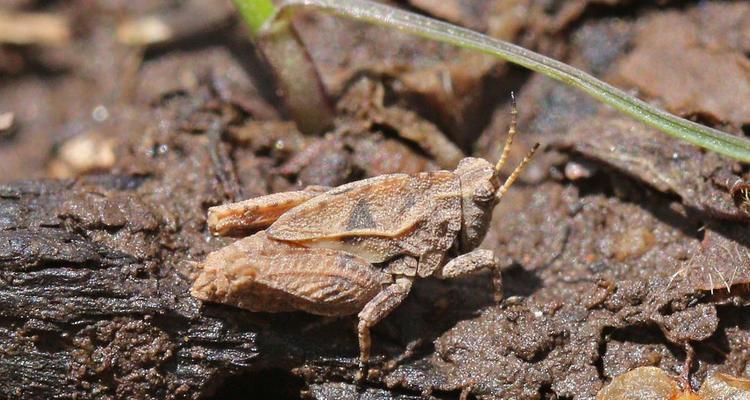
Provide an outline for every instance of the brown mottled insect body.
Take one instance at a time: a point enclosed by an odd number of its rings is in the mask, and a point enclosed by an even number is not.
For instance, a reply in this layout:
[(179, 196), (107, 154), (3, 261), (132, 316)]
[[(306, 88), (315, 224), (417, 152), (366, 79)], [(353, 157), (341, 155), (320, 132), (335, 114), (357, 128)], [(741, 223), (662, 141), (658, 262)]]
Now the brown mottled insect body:
[(279, 312), (301, 310), (319, 315), (334, 316), (354, 314), (361, 310), (367, 302), (380, 291), (388, 276), (360, 257), (338, 250), (306, 248), (271, 239), (262, 231), (209, 254), (205, 262), (203, 270), (193, 286), (193, 294), (202, 299), (231, 305), (257, 312)]
[(413, 175), (397, 174), (380, 176), (340, 186), (316, 197), (288, 211), (267, 229), (268, 237), (309, 247), (336, 249), (351, 252), (373, 263), (382, 263), (400, 255), (416, 257), (421, 261), (434, 261), (433, 253), (443, 254), (451, 245), (460, 227), (460, 183), (455, 175), (447, 170)]
[(515, 131), (515, 104), (510, 130), (500, 161), (495, 166), (480, 158), (464, 158), (454, 171), (383, 175), (332, 188), (312, 187), (299, 191), (274, 194), (209, 209), (208, 224), (213, 232), (224, 235), (234, 235), (250, 230), (267, 229), (209, 254), (190, 292), (199, 299), (228, 304), (254, 311), (276, 312), (298, 310), (321, 315), (340, 316), (358, 313), (359, 323), (360, 360), (363, 366), (370, 356), (370, 328), (397, 307), (408, 294), (415, 278), (422, 277), (452, 278), (485, 269), (496, 270), (496, 261), (492, 251), (476, 249), (486, 234), (494, 207), (528, 162), (536, 146), (501, 186), (498, 173), (507, 158)]

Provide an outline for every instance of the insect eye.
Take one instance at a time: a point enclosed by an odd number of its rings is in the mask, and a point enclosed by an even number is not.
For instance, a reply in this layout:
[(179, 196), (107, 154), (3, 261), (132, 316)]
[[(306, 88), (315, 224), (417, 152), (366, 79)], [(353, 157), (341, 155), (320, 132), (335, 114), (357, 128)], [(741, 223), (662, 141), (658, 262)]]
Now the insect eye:
[(474, 199), (476, 203), (485, 204), (491, 202), (494, 198), (495, 193), (491, 185), (481, 185), (476, 187), (474, 194)]

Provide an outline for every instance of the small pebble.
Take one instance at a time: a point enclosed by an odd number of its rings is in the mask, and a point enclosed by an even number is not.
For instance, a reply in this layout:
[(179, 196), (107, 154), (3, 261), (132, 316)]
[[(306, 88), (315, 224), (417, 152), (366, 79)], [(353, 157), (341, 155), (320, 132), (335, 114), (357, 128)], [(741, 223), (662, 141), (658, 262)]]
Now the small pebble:
[(0, 113), (0, 135), (4, 134), (11, 131), (14, 126), (15, 120), (15, 115), (11, 112)]
[(614, 256), (616, 260), (621, 261), (631, 258), (635, 258), (640, 256), (647, 252), (654, 244), (656, 240), (654, 235), (649, 229), (642, 227), (635, 227), (625, 232), (615, 240), (614, 247)]
[(590, 164), (586, 163), (582, 163), (574, 161), (569, 161), (565, 166), (564, 173), (566, 178), (572, 181), (575, 181), (590, 178), (596, 172), (597, 168)]

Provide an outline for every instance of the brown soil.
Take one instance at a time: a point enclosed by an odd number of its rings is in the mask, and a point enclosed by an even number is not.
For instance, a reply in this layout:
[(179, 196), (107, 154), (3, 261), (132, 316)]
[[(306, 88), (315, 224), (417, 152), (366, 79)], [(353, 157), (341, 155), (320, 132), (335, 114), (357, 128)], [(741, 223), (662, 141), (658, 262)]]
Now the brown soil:
[[(0, 397), (235, 398), (456, 398), (463, 392), (482, 399), (591, 399), (612, 378), (640, 366), (656, 366), (675, 376), (682, 374), (688, 348), (695, 351), (691, 382), (696, 388), (713, 372), (750, 377), (750, 326), (747, 285), (750, 281), (750, 203), (731, 189), (750, 176), (746, 166), (678, 141), (631, 120), (567, 87), (484, 56), (323, 15), (302, 15), (296, 22), (337, 106), (336, 128), (322, 137), (303, 136), (285, 116), (269, 77), (228, 3), (217, 1), (209, 14), (200, 1), (56, 1), (13, 0), (5, 8), (18, 12), (45, 12), (67, 18), (73, 37), (58, 44), (0, 45), (0, 114), (13, 113), (12, 125), (0, 125), (0, 243), (0, 289)], [(195, 263), (230, 240), (210, 237), (204, 224), (208, 206), (308, 185), (335, 185), (379, 174), (449, 168), (461, 152), (496, 160), (508, 126), (510, 90), (518, 97), (521, 134), (509, 164), (513, 166), (536, 140), (543, 149), (497, 209), (484, 248), (492, 249), (502, 262), (506, 299), (494, 305), (489, 275), (452, 281), (420, 280), (404, 305), (374, 328), (374, 355), (382, 371), (355, 387), (357, 345), (353, 318), (323, 319), (299, 313), (268, 315), (197, 303), (186, 294)], [(750, 126), (750, 5), (744, 2), (662, 1), (648, 7), (629, 0), (481, 0), (412, 0), (398, 3), (413, 10), (477, 29), (562, 59), (674, 112), (739, 135)], [(117, 41), (117, 27), (125, 21), (154, 14), (180, 27), (174, 39), (154, 46), (128, 46)], [(25, 358), (48, 368), (42, 379), (22, 368)]]

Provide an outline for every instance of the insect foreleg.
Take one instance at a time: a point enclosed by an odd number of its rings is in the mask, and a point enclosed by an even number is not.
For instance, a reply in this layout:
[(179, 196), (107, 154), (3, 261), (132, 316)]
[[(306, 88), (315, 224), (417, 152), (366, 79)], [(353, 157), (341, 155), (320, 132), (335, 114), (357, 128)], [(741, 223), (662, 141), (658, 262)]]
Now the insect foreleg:
[(459, 256), (451, 260), (446, 264), (442, 268), (436, 275), (442, 279), (448, 279), (470, 274), (484, 270), (491, 270), (495, 275), (493, 279), (493, 283), (495, 287), (495, 300), (499, 302), (502, 298), (502, 281), (500, 272), (497, 266), (498, 262), (491, 250), (478, 249)]

